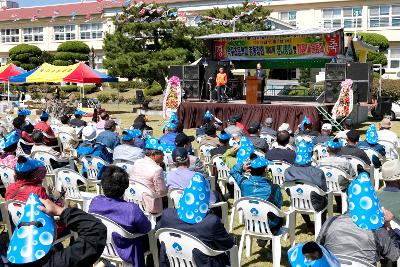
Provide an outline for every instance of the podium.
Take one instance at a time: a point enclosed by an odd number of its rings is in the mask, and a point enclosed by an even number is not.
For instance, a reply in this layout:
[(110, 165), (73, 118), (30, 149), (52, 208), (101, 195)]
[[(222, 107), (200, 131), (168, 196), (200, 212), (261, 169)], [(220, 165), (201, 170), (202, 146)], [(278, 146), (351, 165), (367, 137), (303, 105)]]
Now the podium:
[(246, 81), (246, 104), (261, 104), (261, 87), (262, 81), (256, 76), (247, 76)]

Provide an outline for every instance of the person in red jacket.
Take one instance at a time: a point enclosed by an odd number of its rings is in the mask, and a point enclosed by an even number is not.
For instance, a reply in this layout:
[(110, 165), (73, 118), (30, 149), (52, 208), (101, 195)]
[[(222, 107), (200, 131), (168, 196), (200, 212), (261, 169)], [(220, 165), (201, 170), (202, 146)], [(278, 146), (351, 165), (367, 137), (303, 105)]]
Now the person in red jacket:
[(236, 126), (241, 129), (242, 129), (244, 133), (245, 133), (248, 138), (250, 135), (247, 130), (244, 124), (242, 124), (242, 117), (241, 115), (237, 115), (236, 120)]
[(45, 137), (44, 139), (44, 143), (49, 146), (53, 146), (58, 144), (57, 138), (56, 138), (54, 133), (52, 129), (49, 124), (47, 124), (48, 119), (49, 121), (49, 114), (44, 111), (43, 111), (40, 117), (40, 119), (41, 121), (35, 124), (34, 128), (44, 133)]

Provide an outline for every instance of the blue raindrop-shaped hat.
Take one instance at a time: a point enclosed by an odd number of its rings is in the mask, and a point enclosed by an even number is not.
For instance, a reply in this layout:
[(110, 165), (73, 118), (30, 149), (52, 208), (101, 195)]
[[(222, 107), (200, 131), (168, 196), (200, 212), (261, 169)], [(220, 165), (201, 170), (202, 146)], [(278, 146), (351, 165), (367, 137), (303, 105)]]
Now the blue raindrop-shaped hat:
[[(27, 160), (25, 161), (18, 159), (15, 170), (18, 173), (22, 173), (31, 172), (39, 168), (44, 167), (45, 167), (44, 163), (40, 161), (26, 157), (23, 157)], [(19, 156), (22, 157), (24, 156)]]
[(31, 111), (27, 109), (23, 109), (18, 111), (18, 116), (27, 116), (31, 115)]
[(142, 131), (138, 130), (139, 129), (136, 129), (132, 130), (124, 130), (122, 133), (122, 137), (120, 138), (124, 141), (130, 141), (134, 139), (134, 138), (138, 138), (142, 136)]
[(153, 149), (158, 150), (160, 145), (159, 140), (156, 138), (152, 136), (148, 135), (146, 135), (145, 148), (146, 149)]
[(307, 259), (306, 258), (303, 253), (303, 248), (306, 244), (301, 243), (290, 248), (288, 252), (288, 258), (290, 263), (292, 267), (305, 267), (309, 266), (318, 267), (340, 267), (341, 265), (339, 260), (328, 250), (325, 247), (318, 245), (321, 250), (323, 255), (320, 259), (312, 261)]
[(16, 227), (10, 242), (7, 253), (7, 259), (14, 264), (25, 264), (34, 262), (39, 260), (45, 256), (49, 252), (52, 247), (55, 232), (54, 221), (52, 217), (43, 212), (38, 209), (39, 206), (43, 206), (37, 195), (32, 193), (29, 196), (24, 208), (24, 212)]
[(9, 147), (18, 143), (20, 139), (20, 137), (15, 130), (11, 132), (8, 135), (1, 139), (0, 140), (0, 147), (1, 149), (5, 149), (5, 148)]
[(170, 118), (169, 117), (169, 122), (176, 125), (177, 124), (179, 123), (179, 119), (176, 113), (177, 112), (172, 112)]
[(300, 124), (300, 128), (303, 132), (304, 130), (304, 125), (306, 124), (310, 124), (312, 123), (310, 118), (306, 116), (305, 116), (301, 122)]
[(74, 113), (74, 115), (82, 115), (82, 116), (87, 114), (87, 113), (81, 110), (76, 110)]
[(353, 180), (348, 189), (348, 201), (349, 215), (357, 226), (364, 229), (370, 230), (374, 230), (379, 228), (383, 226), (385, 221), (383, 211), (377, 196), (371, 183), (370, 178), (367, 172), (363, 172), (358, 175), (357, 179)]
[(374, 145), (376, 145), (377, 144), (379, 140), (378, 141), (378, 136), (376, 128), (374, 124), (372, 123), (368, 128), (366, 134), (366, 140), (369, 144)]
[(220, 136), (219, 134), (219, 139), (222, 140), (230, 140), (232, 136), (232, 135), (224, 131), (221, 131)]
[(183, 194), (177, 205), (177, 213), (179, 218), (183, 221), (190, 224), (195, 224), (201, 222), (206, 216), (209, 210), (210, 198), (210, 186), (208, 182), (201, 173), (196, 172), (192, 178), (188, 186), (184, 190)]
[(207, 110), (204, 115), (204, 118), (208, 118), (208, 119), (212, 120), (213, 117), (212, 116), (211, 112), (208, 110)]
[(296, 153), (295, 164), (301, 165), (305, 165), (310, 163), (312, 160), (312, 158), (314, 143), (313, 139), (307, 136), (306, 137), (300, 138), (299, 137), (298, 142), (296, 146)]
[(49, 118), (49, 114), (45, 111), (43, 111), (40, 116), (40, 118)]
[(260, 168), (267, 167), (267, 166), (272, 163), (270, 162), (263, 157), (259, 156), (257, 156), (257, 157), (251, 160), (250, 163), (251, 168), (255, 168), (253, 169)]
[(334, 140), (330, 140), (326, 142), (325, 141), (325, 145), (329, 148), (334, 149), (340, 149), (342, 146), (342, 142), (338, 139), (332, 139)]
[(254, 154), (254, 146), (250, 140), (245, 136), (242, 136), (240, 140), (240, 146), (237, 152), (237, 163), (242, 164), (248, 159), (253, 152)]

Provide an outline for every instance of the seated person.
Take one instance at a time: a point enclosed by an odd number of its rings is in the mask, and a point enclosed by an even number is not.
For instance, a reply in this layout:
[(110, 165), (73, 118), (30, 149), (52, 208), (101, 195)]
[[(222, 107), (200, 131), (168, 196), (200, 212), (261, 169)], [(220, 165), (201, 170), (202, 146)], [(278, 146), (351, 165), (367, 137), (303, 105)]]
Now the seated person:
[(277, 133), (272, 127), (273, 123), (273, 119), (269, 117), (265, 119), (262, 127), (260, 131), (261, 135), (269, 135), (274, 137), (278, 134)]
[[(205, 174), (207, 173), (205, 168), (203, 164), (198, 157), (190, 154), (192, 147), (191, 143), (195, 140), (193, 136), (188, 136), (184, 133), (181, 133), (176, 136), (175, 143), (176, 147), (182, 147), (186, 149), (189, 153), (189, 160), (190, 164), (189, 168), (190, 168), (196, 172), (201, 172), (199, 173)], [(173, 160), (171, 155), (168, 155), (167, 161), (168, 159), (169, 164), (173, 164)]]
[(389, 142), (394, 143), (395, 147), (399, 147), (399, 140), (397, 134), (393, 131), (391, 130), (392, 126), (392, 123), (390, 119), (388, 118), (383, 118), (383, 119), (380, 124), (380, 130), (377, 132), (379, 141), (385, 141)]
[(357, 146), (358, 148), (365, 149), (371, 149), (375, 151), (381, 155), (383, 158), (386, 155), (385, 148), (384, 146), (378, 143), (378, 134), (375, 125), (372, 123), (367, 130), (366, 134), (366, 138), (365, 140), (358, 143)]
[(120, 144), (120, 139), (119, 141), (118, 134), (115, 132), (116, 130), (117, 123), (113, 120), (107, 120), (104, 125), (104, 131), (98, 134), (96, 138), (96, 142), (104, 145), (111, 150), (115, 150), (113, 149)]
[(98, 123), (97, 121), (96, 128), (99, 132), (100, 131), (104, 130), (105, 126), (105, 122), (109, 120), (110, 120), (110, 115), (108, 113), (104, 112), (103, 111), (100, 115), (100, 120)]
[(206, 117), (206, 115), (203, 119), (202, 124), (199, 128), (196, 129), (196, 138), (203, 137), (205, 134), (205, 129), (207, 126), (208, 125), (212, 123), (210, 117)]
[(310, 118), (306, 116), (305, 116), (299, 126), (297, 133), (297, 135), (302, 136), (310, 136), (313, 138), (320, 136), (320, 133), (316, 131), (313, 130), (313, 124)]
[(60, 134), (61, 133), (65, 133), (69, 134), (72, 138), (70, 141), (71, 145), (75, 148), (78, 146), (79, 142), (79, 138), (76, 131), (73, 127), (69, 126), (70, 119), (69, 118), (67, 115), (63, 115), (60, 119), (62, 124), (59, 129)]
[(85, 127), (87, 124), (87, 122), (83, 120), (82, 119), (83, 115), (87, 114), (86, 113), (80, 110), (76, 110), (74, 113), (75, 117), (74, 119), (71, 119), (69, 123), (71, 126), (80, 128), (81, 127)]
[(238, 115), (236, 115), (236, 126), (242, 130), (247, 137), (249, 136), (249, 134), (245, 126), (242, 122), (242, 115), (240, 114)]
[(397, 222), (400, 222), (400, 193), (399, 195), (400, 189), (400, 160), (396, 159), (385, 162), (382, 166), (382, 178), (386, 185), (382, 190), (378, 191), (377, 195), (383, 207), (387, 210), (392, 212)]
[(20, 118), (25, 122), (27, 116), (31, 115), (31, 111), (27, 109), (22, 109), (18, 111), (18, 118)]
[[(190, 164), (188, 152), (184, 147), (178, 147), (173, 150), (172, 154), (172, 158), (176, 169), (171, 171), (167, 172), (166, 186), (170, 189), (180, 188), (182, 189), (187, 187), (192, 178), (196, 171), (190, 168)], [(216, 199), (215, 195), (212, 191), (210, 199), (211, 203), (215, 203)]]
[(205, 131), (205, 135), (201, 138), (201, 140), (199, 144), (201, 146), (209, 146), (216, 147), (219, 145), (219, 141), (217, 136), (216, 133), (216, 127), (212, 124), (208, 124), (207, 126), (206, 124), (204, 131)]
[(42, 132), (46, 135), (44, 138), (44, 143), (49, 146), (54, 146), (58, 145), (58, 141), (52, 129), (49, 124), (47, 124), (48, 119), (49, 121), (49, 114), (45, 112), (42, 112), (40, 119), (41, 121), (35, 124), (34, 129)]
[(160, 143), (164, 143), (168, 145), (173, 146), (175, 145), (175, 139), (177, 135), (177, 124), (170, 122), (168, 122), (164, 127), (164, 134), (160, 139)]
[(342, 147), (340, 151), (336, 154), (339, 156), (353, 156), (360, 159), (368, 165), (370, 165), (371, 161), (367, 154), (361, 149), (357, 147), (357, 144), (359, 140), (360, 136), (359, 132), (358, 132), (354, 130), (351, 130), (347, 132), (347, 140), (348, 144), (346, 146)]
[(141, 131), (139, 130), (126, 130), (122, 132), (122, 136), (121, 138), (122, 144), (116, 147), (113, 152), (113, 161), (120, 160), (127, 160), (133, 162), (134, 162), (138, 159), (146, 157), (145, 156), (143, 149), (140, 148), (135, 146), (135, 141), (141, 133)]
[(231, 134), (232, 136), (235, 135), (239, 136), (239, 138), (244, 135), (245, 135), (245, 133), (242, 129), (237, 126), (236, 127), (237, 118), (236, 116), (232, 116), (228, 121), (228, 127), (225, 128), (225, 132)]
[(9, 168), (15, 169), (17, 162), (18, 158), (16, 155), (17, 146), (20, 139), (16, 131), (13, 131), (10, 133), (2, 139), (0, 141), (0, 147), (4, 152), (0, 159), (0, 164), (1, 166), (5, 166)]
[(132, 126), (133, 129), (137, 129), (142, 131), (144, 136), (147, 134), (152, 135), (153, 128), (149, 126), (146, 124), (149, 120), (147, 116), (143, 114), (139, 114), (137, 118), (136, 117)]
[(393, 216), (391, 213), (382, 208), (373, 189), (369, 176), (366, 172), (362, 172), (350, 185), (348, 190), (349, 194), (348, 200), (349, 204), (349, 209), (348, 213), (333, 217), (326, 221), (323, 226), (316, 241), (334, 254), (354, 257), (365, 261), (374, 266), (382, 257), (392, 261), (397, 261), (400, 255), (400, 251), (399, 247), (396, 243), (396, 233), (390, 228), (390, 222)]
[[(240, 188), (241, 189), (242, 197), (256, 197), (270, 202), (279, 208), (282, 208), (283, 200), (279, 185), (273, 184), (271, 180), (267, 178), (267, 167), (269, 162), (262, 157), (252, 154), (248, 160), (243, 164), (238, 163), (231, 169), (230, 173)], [(283, 224), (283, 219), (272, 214), (269, 218), (269, 225), (272, 233), (278, 232)], [(243, 175), (243, 173), (249, 171), (250, 175), (248, 178)]]
[[(99, 214), (108, 218), (119, 224), (123, 228), (127, 231), (133, 234), (147, 234), (151, 229), (151, 223), (137, 204), (124, 201), (123, 198), (125, 191), (129, 185), (129, 177), (125, 170), (116, 166), (107, 166), (102, 170), (101, 184), (104, 194), (95, 197), (91, 202), (89, 208), (89, 213)], [(117, 252), (121, 259), (137, 267), (141, 266), (145, 266), (144, 257), (144, 243), (147, 237), (145, 236), (133, 240), (123, 238), (117, 234), (113, 234), (113, 238), (116, 245)]]
[(252, 122), (249, 126), (248, 130), (247, 128), (249, 135), (249, 139), (253, 144), (255, 149), (264, 153), (268, 153), (267, 152), (269, 148), (268, 144), (266, 140), (260, 137), (259, 132), (260, 128), (260, 124), (257, 122)]
[[(302, 243), (296, 245), (290, 248), (288, 252), (288, 258), (290, 263), (292, 267), (312, 266), (340, 267), (341, 265), (340, 261), (336, 257), (336, 256), (324, 247), (312, 241), (304, 244)], [(308, 265), (309, 262), (312, 265)]]
[(353, 130), (353, 123), (352, 119), (349, 118), (344, 121), (343, 125), (345, 129), (346, 130), (341, 131), (340, 130), (336, 136), (336, 138), (341, 139), (347, 140), (347, 133), (351, 130)]
[(321, 135), (320, 135), (315, 138), (315, 144), (323, 144), (326, 142), (330, 141), (333, 138), (331, 137), (332, 131), (332, 125), (329, 123), (324, 123), (321, 128)]
[(251, 143), (245, 136), (240, 137), (236, 135), (233, 135), (233, 139), (237, 142), (237, 145), (235, 145), (231, 148), (226, 151), (222, 156), (222, 159), (226, 165), (229, 169), (233, 168), (233, 167), (237, 162), (237, 154), (239, 150), (242, 143), (242, 142)]
[(217, 155), (222, 155), (231, 147), (229, 144), (229, 142), (232, 136), (224, 131), (225, 130), (222, 130), (218, 138), (219, 140), (219, 145), (215, 148), (211, 149), (210, 152), (212, 158)]
[(147, 212), (154, 213), (160, 213), (163, 209), (162, 202), (162, 198), (167, 192), (167, 188), (163, 176), (163, 168), (159, 165), (163, 164), (164, 155), (163, 151), (159, 150), (157, 143), (153, 146), (152, 144), (146, 143), (145, 156), (146, 157), (136, 160), (131, 173), (129, 173), (131, 180), (139, 182), (145, 185), (161, 197), (154, 198), (153, 196), (144, 195), (143, 197), (145, 209)]
[(282, 161), (284, 161), (288, 163), (293, 164), (295, 160), (295, 152), (287, 147), (290, 141), (290, 135), (288, 131), (284, 130), (285, 131), (280, 131), (278, 132), (276, 142), (277, 142), (277, 146), (269, 150), (266, 154), (266, 158), (271, 161), (277, 160)]
[[(160, 220), (157, 224), (156, 230), (164, 228), (171, 228), (183, 231), (197, 238), (212, 249), (219, 250), (229, 250), (234, 244), (233, 238), (226, 231), (219, 217), (212, 213), (209, 208), (210, 200), (210, 185), (200, 173), (195, 173), (189, 185), (184, 191), (179, 203), (179, 209), (169, 208), (164, 210)], [(229, 260), (227, 254), (223, 253), (217, 256), (213, 257), (206, 256), (198, 250), (194, 248), (193, 253), (194, 262), (198, 266), (224, 266), (229, 265)], [(171, 266), (167, 257), (164, 243), (161, 243), (160, 252), (160, 267), (167, 267)], [(187, 202), (189, 194), (194, 197), (192, 202)]]
[[(31, 153), (31, 149), (32, 147), (34, 142), (30, 134), (25, 130), (27, 130), (26, 128), (34, 128), (31, 124), (27, 123), (29, 126), (27, 127), (24, 119), (20, 117), (16, 117), (13, 121), (13, 123), (14, 129), (19, 137), (23, 140), (28, 143), (31, 143), (32, 145), (22, 144), (24, 143), (20, 142), (20, 145), (24, 152), (24, 153), (29, 155)], [(34, 131), (32, 130), (31, 134)], [(31, 130), (32, 129), (28, 129), (29, 130)]]
[(31, 153), (33, 153), (37, 151), (41, 151), (46, 152), (52, 155), (57, 158), (59, 158), (61, 154), (60, 153), (60, 152), (54, 150), (52, 147), (45, 145), (45, 140), (43, 132), (36, 130), (32, 135), (32, 139), (33, 139), (35, 144), (32, 148)]
[(294, 147), (295, 145), (295, 141), (294, 134), (291, 129), (290, 125), (287, 123), (283, 123), (279, 126), (278, 131), (278, 132), (285, 131), (287, 131), (288, 132), (290, 136), (289, 145), (290, 145)]

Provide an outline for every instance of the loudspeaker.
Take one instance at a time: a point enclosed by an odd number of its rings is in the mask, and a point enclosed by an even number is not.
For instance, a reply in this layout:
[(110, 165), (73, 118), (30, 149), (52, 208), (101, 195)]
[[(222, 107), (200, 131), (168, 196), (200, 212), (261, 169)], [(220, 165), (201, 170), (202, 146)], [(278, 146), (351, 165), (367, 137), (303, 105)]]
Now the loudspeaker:
[(353, 81), (353, 94), (355, 103), (364, 102), (369, 102), (369, 96), (370, 98), (369, 89), (370, 86), (368, 81)]
[(341, 82), (343, 81), (333, 80), (326, 80), (325, 83), (325, 95), (324, 93), (325, 99), (325, 103), (334, 103), (337, 101), (341, 88)]
[(199, 80), (203, 79), (204, 72), (204, 68), (203, 65), (185, 65), (187, 66), (183, 66), (183, 72), (184, 80)]
[(182, 88), (183, 88), (185, 94), (185, 98), (200, 99), (201, 83), (199, 80), (185, 80), (184, 79)]
[(346, 64), (336, 63), (328, 63), (330, 64), (326, 64), (325, 71), (325, 80), (335, 80), (344, 81), (346, 77)]
[(139, 104), (143, 104), (145, 102), (145, 98), (144, 94), (142, 90), (136, 90), (136, 102)]
[(352, 79), (353, 81), (357, 81), (359, 80), (364, 81), (368, 81), (369, 80), (373, 70), (372, 65), (365, 63), (348, 63), (347, 66), (347, 70), (346, 79)]
[(168, 78), (171, 78), (172, 76), (176, 76), (181, 80), (183, 80), (183, 66), (179, 65), (172, 65), (168, 67)]
[(392, 110), (392, 101), (391, 97), (385, 96), (381, 96), (378, 100), (377, 113), (383, 116), (389, 115), (390, 117)]

